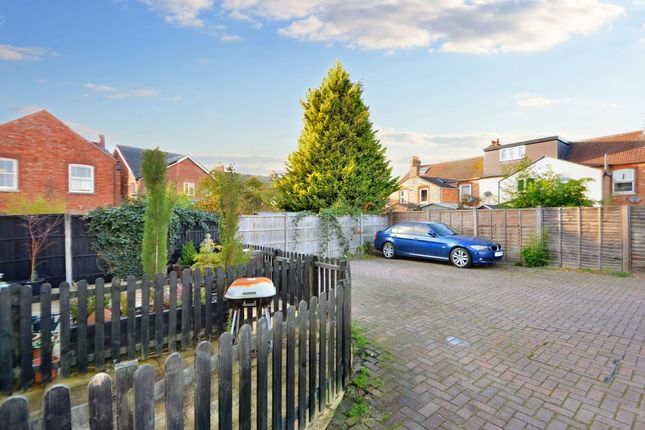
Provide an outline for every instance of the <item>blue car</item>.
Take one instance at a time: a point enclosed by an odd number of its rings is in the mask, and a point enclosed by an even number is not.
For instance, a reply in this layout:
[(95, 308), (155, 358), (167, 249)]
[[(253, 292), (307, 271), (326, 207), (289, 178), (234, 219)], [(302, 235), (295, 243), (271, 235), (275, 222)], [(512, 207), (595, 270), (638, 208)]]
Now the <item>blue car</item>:
[(420, 257), (446, 261), (450, 261), (455, 267), (464, 268), (481, 264), (491, 264), (503, 259), (504, 251), (500, 244), (480, 238), (459, 234), (450, 227), (442, 223), (426, 222), (404, 222), (376, 233), (374, 241), (375, 248), (382, 253), (385, 258), (390, 259), (400, 256)]

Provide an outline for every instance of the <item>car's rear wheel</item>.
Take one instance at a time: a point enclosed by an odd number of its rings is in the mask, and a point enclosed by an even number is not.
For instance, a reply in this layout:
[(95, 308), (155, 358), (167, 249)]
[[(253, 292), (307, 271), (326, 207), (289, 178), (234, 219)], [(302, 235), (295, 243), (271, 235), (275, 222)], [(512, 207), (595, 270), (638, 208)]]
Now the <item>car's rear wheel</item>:
[(472, 263), (472, 259), (470, 253), (466, 249), (461, 247), (457, 247), (451, 251), (450, 256), (450, 260), (453, 265), (459, 268), (465, 268), (470, 267)]
[(395, 257), (396, 253), (394, 245), (390, 242), (386, 242), (383, 246), (382, 251), (383, 256), (387, 259), (391, 259)]

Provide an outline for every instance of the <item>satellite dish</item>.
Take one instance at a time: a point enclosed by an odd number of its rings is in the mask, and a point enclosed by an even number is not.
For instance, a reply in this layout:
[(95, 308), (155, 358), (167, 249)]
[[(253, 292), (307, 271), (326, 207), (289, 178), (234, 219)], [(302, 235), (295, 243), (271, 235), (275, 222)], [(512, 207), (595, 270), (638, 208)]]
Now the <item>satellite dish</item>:
[(639, 203), (641, 201), (641, 197), (634, 195), (629, 198), (629, 202), (632, 203)]
[(490, 197), (492, 196), (492, 192), (488, 191), (487, 191), (482, 195), (485, 197)]

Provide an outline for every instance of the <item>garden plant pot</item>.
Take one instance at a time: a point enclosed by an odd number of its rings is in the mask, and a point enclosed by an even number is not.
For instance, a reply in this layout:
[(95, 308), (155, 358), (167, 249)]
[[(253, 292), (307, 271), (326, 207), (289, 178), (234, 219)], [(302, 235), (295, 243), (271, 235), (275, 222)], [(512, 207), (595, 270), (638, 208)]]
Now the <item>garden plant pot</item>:
[[(107, 308), (103, 309), (104, 321), (105, 322), (111, 321), (111, 316), (112, 314), (111, 309)], [(88, 317), (87, 322), (88, 325), (92, 325), (96, 323), (96, 311), (91, 313)]]
[[(41, 364), (41, 356), (32, 360), (32, 367), (38, 367), (38, 370), (35, 371), (33, 376), (34, 384), (38, 385), (42, 384), (42, 374), (39, 367)], [(57, 356), (52, 355), (52, 359), (51, 378), (52, 381), (56, 379), (58, 371), (58, 364), (59, 360)]]

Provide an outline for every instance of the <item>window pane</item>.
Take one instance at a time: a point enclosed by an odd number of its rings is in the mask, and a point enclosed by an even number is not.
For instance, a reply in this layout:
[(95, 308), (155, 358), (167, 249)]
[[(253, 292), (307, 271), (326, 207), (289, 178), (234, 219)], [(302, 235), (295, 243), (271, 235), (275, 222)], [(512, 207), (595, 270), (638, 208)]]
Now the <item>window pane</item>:
[(71, 169), (71, 176), (77, 178), (91, 178), (92, 176), (91, 168), (90, 167), (78, 166), (72, 166)]
[(13, 175), (4, 174), (0, 174), (0, 187), (11, 188), (15, 187), (14, 186), (14, 180)]
[(614, 181), (618, 182), (627, 181), (633, 181), (634, 177), (634, 170), (632, 169), (624, 169), (622, 170), (618, 170), (613, 173)]
[(633, 191), (633, 182), (622, 182), (618, 183), (614, 183), (614, 191), (617, 192), (629, 192)]
[(410, 235), (414, 234), (414, 226), (409, 224), (403, 224), (396, 226), (393, 230), (393, 232), (397, 234), (410, 234)]
[(0, 173), (6, 173), (11, 174), (15, 173), (15, 161), (7, 160), (0, 160)]

